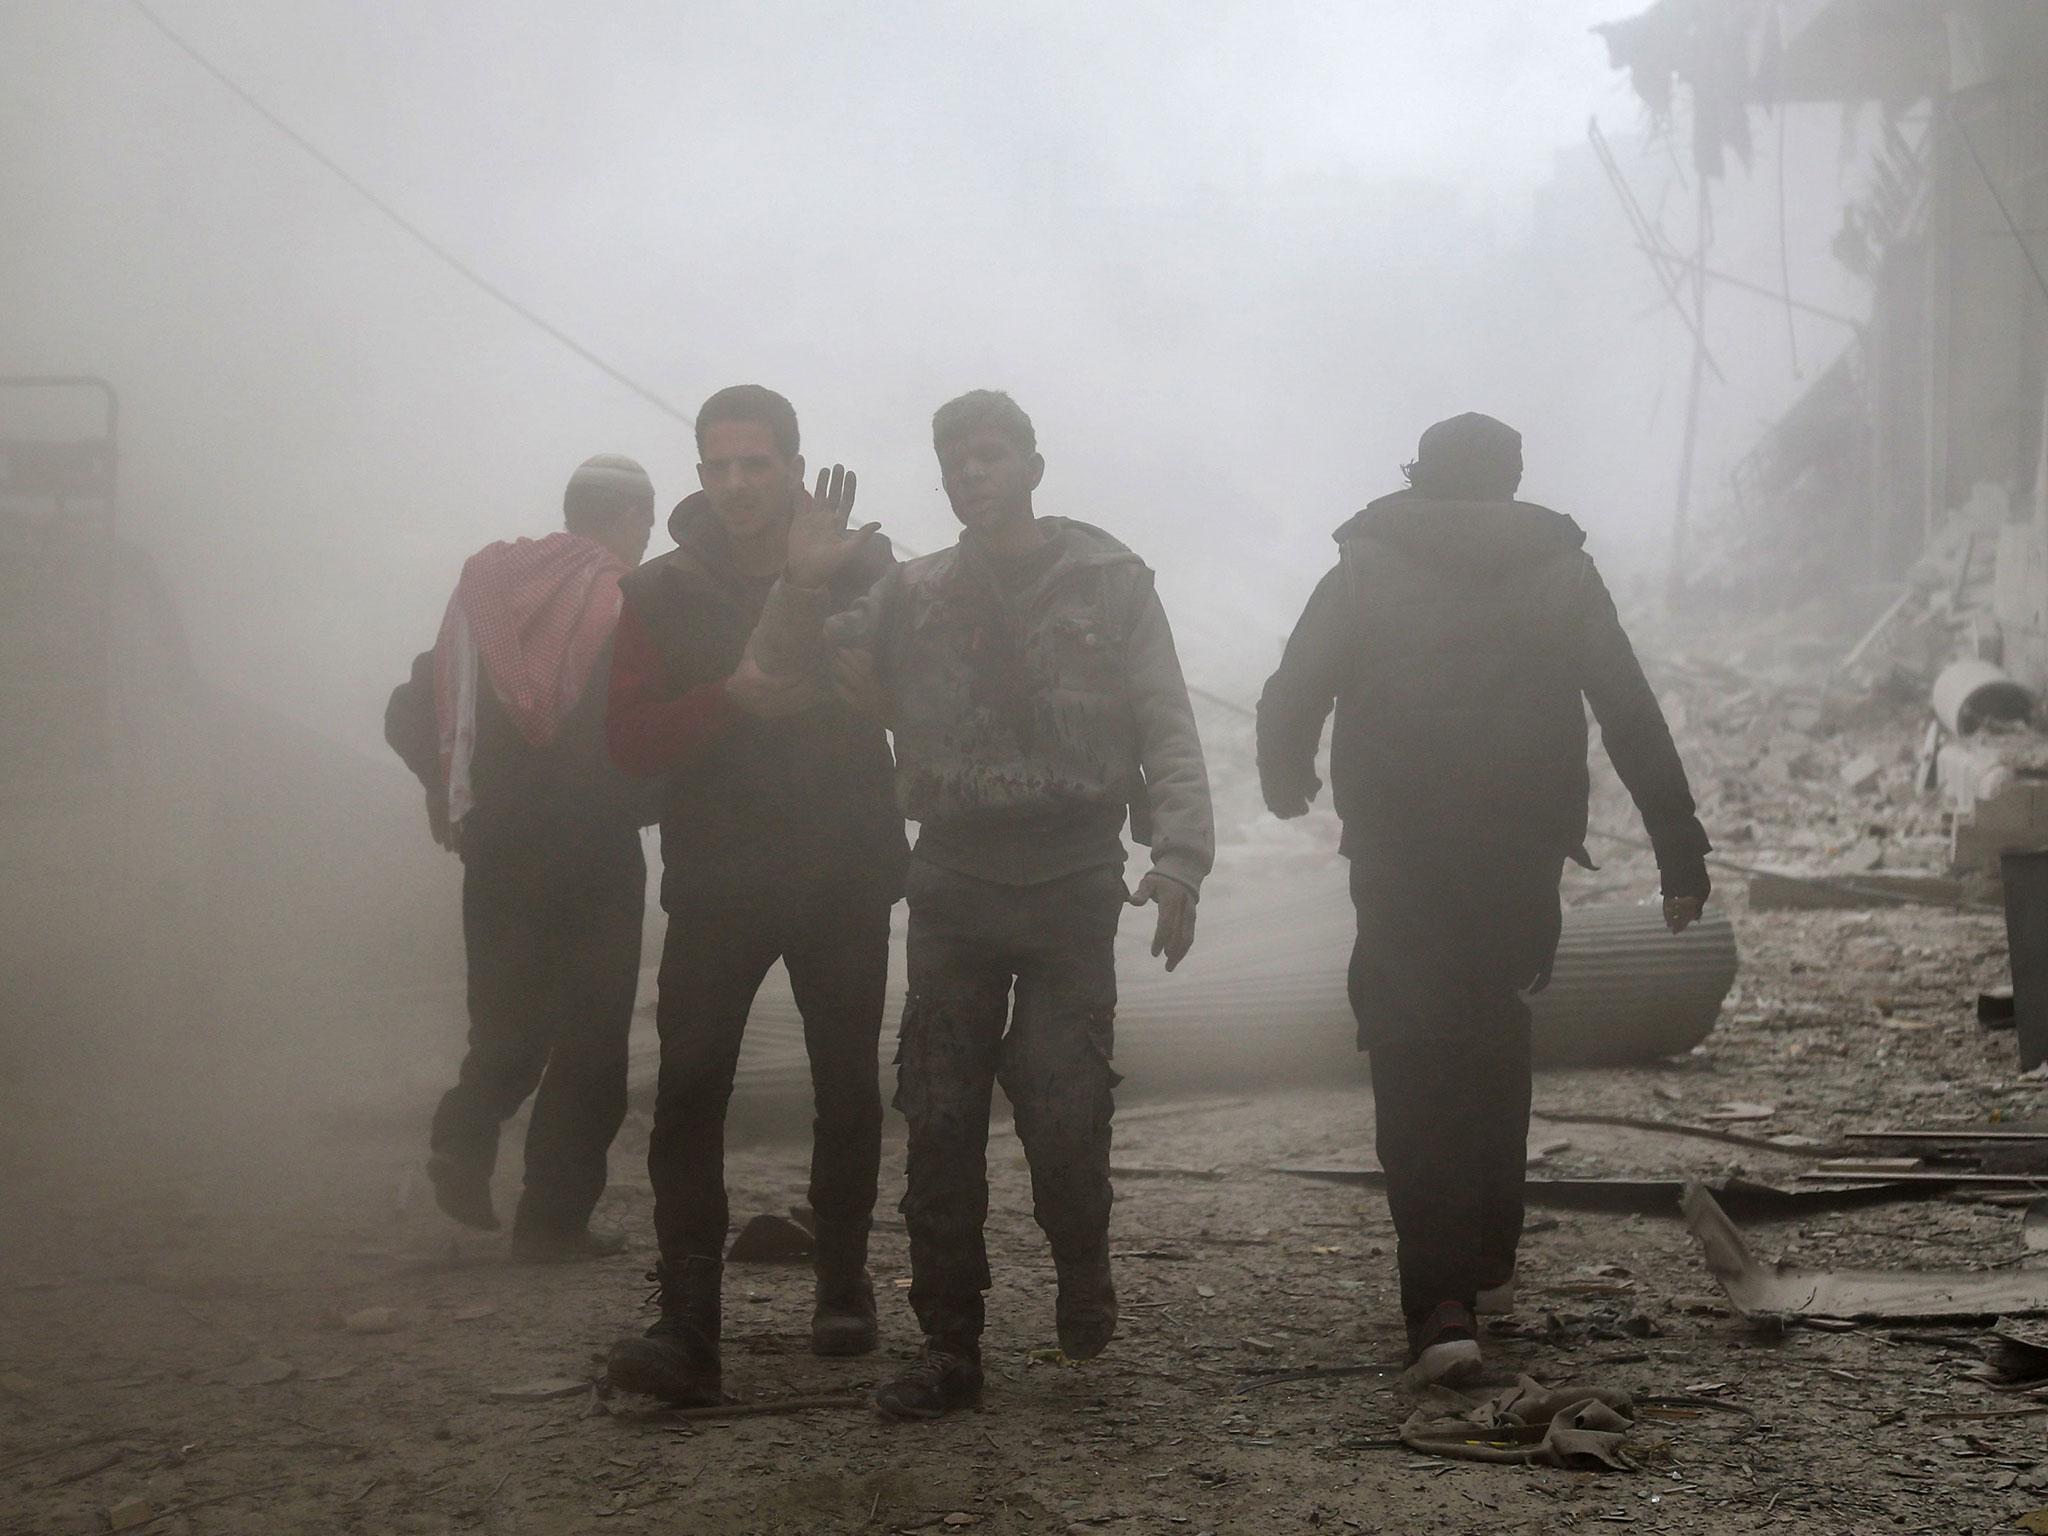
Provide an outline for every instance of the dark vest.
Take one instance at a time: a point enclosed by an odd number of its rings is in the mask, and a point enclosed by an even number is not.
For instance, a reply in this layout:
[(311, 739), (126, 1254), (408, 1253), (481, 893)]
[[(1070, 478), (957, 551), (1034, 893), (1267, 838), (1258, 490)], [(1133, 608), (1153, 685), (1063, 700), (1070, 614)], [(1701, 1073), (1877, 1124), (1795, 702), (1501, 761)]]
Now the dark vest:
[[(662, 818), (663, 903), (671, 909), (703, 889), (876, 881), (898, 895), (909, 852), (893, 786), (894, 764), (884, 727), (830, 700), (809, 712), (777, 720), (738, 719), (700, 755), (669, 775)], [(630, 606), (662, 658), (665, 689), (670, 697), (731, 676), (759, 619), (771, 583), (744, 574), (733, 564), (724, 532), (700, 494), (681, 503), (669, 521), (679, 548), (640, 567), (621, 582)], [(893, 559), (878, 540), (874, 549), (855, 561), (834, 588), (834, 609), (849, 606), (884, 575)]]

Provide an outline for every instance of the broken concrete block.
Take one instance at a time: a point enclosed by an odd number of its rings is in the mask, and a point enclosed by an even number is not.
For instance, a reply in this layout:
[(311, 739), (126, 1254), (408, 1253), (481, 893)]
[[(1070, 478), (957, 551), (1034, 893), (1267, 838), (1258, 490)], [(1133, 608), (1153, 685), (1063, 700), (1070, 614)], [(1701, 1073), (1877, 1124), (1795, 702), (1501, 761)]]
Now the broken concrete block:
[(745, 1263), (797, 1262), (810, 1258), (813, 1245), (812, 1234), (786, 1216), (765, 1212), (751, 1219), (733, 1241), (727, 1255), (728, 1262)]
[(1840, 779), (1854, 793), (1865, 793), (1875, 788), (1881, 780), (1883, 766), (1880, 760), (1872, 754), (1866, 753), (1855, 756), (1840, 768)]

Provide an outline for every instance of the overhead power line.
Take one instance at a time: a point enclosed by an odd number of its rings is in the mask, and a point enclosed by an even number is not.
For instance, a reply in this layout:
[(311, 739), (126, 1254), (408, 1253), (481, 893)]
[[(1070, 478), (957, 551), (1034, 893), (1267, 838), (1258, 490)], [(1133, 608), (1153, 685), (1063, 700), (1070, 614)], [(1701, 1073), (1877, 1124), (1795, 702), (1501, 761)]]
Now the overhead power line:
[(693, 416), (616, 367), (592, 349), (509, 294), (431, 236), (292, 125), (286, 122), (165, 22), (144, 0), (129, 0), (134, 10), (167, 40), (271, 126), (414, 241), (474, 286), (621, 386), (668, 416), (688, 425)]

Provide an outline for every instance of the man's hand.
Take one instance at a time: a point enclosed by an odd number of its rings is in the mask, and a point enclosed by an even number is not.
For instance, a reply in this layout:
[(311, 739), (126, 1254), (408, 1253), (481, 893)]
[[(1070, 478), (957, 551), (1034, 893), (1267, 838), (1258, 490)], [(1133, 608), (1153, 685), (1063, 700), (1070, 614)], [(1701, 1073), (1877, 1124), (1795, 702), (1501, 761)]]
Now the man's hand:
[(1666, 896), (1663, 901), (1663, 914), (1667, 927), (1672, 934), (1679, 934), (1701, 917), (1704, 903), (1701, 897), (1674, 897)]
[(728, 699), (745, 714), (762, 719), (780, 718), (802, 712), (814, 706), (819, 701), (819, 689), (811, 678), (801, 675), (777, 676), (765, 673), (749, 650), (742, 658), (734, 672), (723, 684)]
[(831, 673), (834, 689), (840, 699), (854, 712), (886, 723), (889, 716), (889, 699), (877, 676), (872, 651), (843, 647), (835, 650), (831, 660)]
[(859, 552), (881, 525), (875, 522), (851, 532), (847, 526), (857, 491), (857, 475), (836, 464), (819, 473), (815, 493), (806, 493), (799, 487), (788, 534), (785, 577), (794, 586), (815, 589), (825, 587)]
[(1155, 956), (1165, 955), (1167, 972), (1172, 972), (1190, 951), (1195, 937), (1197, 902), (1194, 892), (1176, 880), (1154, 873), (1147, 873), (1127, 900), (1130, 905), (1140, 907), (1156, 901), (1160, 909), (1150, 952)]
[(1307, 814), (1314, 799), (1322, 787), (1320, 780), (1311, 775), (1304, 787), (1283, 789), (1276, 785), (1263, 785), (1265, 803), (1270, 813), (1283, 820), (1298, 818)]
[(448, 852), (459, 854), (461, 845), (461, 824), (449, 820), (447, 790), (432, 786), (426, 790), (426, 806), (430, 832), (436, 844)]

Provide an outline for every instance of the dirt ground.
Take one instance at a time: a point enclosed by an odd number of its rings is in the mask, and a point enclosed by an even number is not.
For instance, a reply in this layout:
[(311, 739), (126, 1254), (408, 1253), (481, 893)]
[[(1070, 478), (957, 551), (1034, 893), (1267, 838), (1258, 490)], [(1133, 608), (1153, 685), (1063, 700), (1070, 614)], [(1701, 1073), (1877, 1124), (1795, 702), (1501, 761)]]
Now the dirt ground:
[[(1695, 1531), (1988, 1531), (2048, 1502), (2048, 1451), (2040, 1416), (1954, 1417), (2034, 1405), (1969, 1379), (1975, 1341), (1952, 1330), (1757, 1333), (1729, 1314), (1677, 1219), (1538, 1211), (1524, 1253), (1524, 1309), (1488, 1350), (1497, 1374), (1619, 1385), (1666, 1402), (1641, 1431), (1642, 1471), (1599, 1475), (1432, 1463), (1391, 1442), (1404, 1411), (1387, 1373), (1267, 1382), (1283, 1369), (1398, 1362), (1390, 1222), (1378, 1195), (1269, 1172), (1273, 1164), (1370, 1162), (1371, 1099), (1352, 1084), (1167, 1102), (1129, 1085), (1117, 1133), (1116, 1243), (1124, 1325), (1110, 1353), (1081, 1367), (1051, 1357), (1051, 1265), (1029, 1216), (1025, 1171), (1007, 1123), (992, 1143), (994, 1290), (986, 1408), (929, 1426), (889, 1425), (856, 1408), (693, 1425), (577, 1389), (539, 1402), (493, 1397), (538, 1382), (591, 1379), (610, 1338), (643, 1322), (650, 1214), (638, 1117), (617, 1145), (603, 1216), (634, 1235), (629, 1256), (593, 1266), (512, 1267), (496, 1239), (452, 1234), (417, 1177), (419, 1114), (314, 1108), (288, 1085), (218, 1073), (204, 1086), (220, 1128), (195, 1147), (173, 1107), (192, 1082), (101, 1105), (108, 1130), (87, 1145), (34, 1118), (9, 1128), (0, 1209), (0, 1518), (9, 1532), (99, 1532), (124, 1498), (145, 1500), (154, 1532), (729, 1531), (1243, 1532), (1556, 1530), (1608, 1524)], [(1745, 977), (1708, 1046), (1663, 1068), (1542, 1074), (1538, 1107), (1692, 1119), (1730, 1100), (1772, 1105), (1760, 1134), (2030, 1117), (2043, 1087), (2015, 1076), (2012, 1037), (1979, 1031), (1973, 996), (2005, 972), (1998, 919), (1926, 911), (1745, 916), (1736, 892)], [(875, 1248), (885, 1347), (869, 1359), (826, 1363), (807, 1354), (808, 1272), (802, 1266), (729, 1269), (727, 1390), (746, 1399), (859, 1391), (914, 1350), (900, 1221), (886, 1212)], [(2013, 1208), (1933, 1199), (1751, 1226), (1758, 1251), (1816, 1263), (2011, 1266), (2024, 1251)], [(1803, 1158), (1626, 1131), (1537, 1124), (1542, 1173), (1794, 1174)], [(778, 1211), (803, 1197), (805, 1145), (786, 1137), (736, 1147), (729, 1168), (736, 1212)], [(884, 1190), (901, 1188), (901, 1125), (892, 1115)], [(390, 1332), (351, 1332), (340, 1319), (382, 1307)]]

